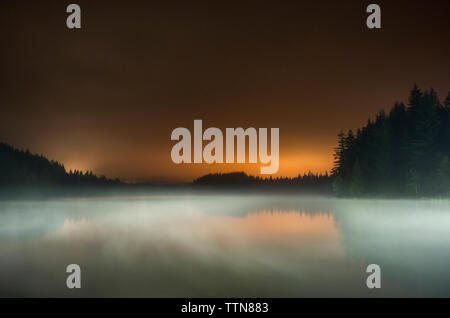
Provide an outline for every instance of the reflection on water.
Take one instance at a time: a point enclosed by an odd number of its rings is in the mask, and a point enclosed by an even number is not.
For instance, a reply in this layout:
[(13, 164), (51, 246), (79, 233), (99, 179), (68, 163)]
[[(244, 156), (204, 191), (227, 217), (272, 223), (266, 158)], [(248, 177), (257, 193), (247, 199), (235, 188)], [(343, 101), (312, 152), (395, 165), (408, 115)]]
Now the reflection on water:
[[(450, 296), (450, 282), (447, 273), (450, 263), (450, 203), (444, 202), (337, 200), (287, 196), (175, 196), (40, 201), (0, 202), (0, 296), (69, 296), (201, 297), (364, 296)], [(82, 267), (82, 289), (69, 291), (65, 286), (65, 267), (73, 262)], [(365, 267), (371, 263), (379, 264), (382, 269), (382, 290), (367, 290)]]
[(274, 240), (285, 239), (289, 240), (299, 238), (303, 241), (310, 241), (315, 239), (337, 241), (338, 233), (334, 223), (333, 216), (329, 214), (320, 213), (316, 214), (308, 214), (304, 212), (298, 212), (294, 210), (288, 211), (266, 211), (246, 214), (244, 217), (212, 216), (203, 216), (206, 227), (211, 223), (216, 223), (223, 224), (224, 231), (230, 236), (234, 235), (230, 230), (236, 231), (240, 235), (247, 236), (253, 240), (261, 239)]

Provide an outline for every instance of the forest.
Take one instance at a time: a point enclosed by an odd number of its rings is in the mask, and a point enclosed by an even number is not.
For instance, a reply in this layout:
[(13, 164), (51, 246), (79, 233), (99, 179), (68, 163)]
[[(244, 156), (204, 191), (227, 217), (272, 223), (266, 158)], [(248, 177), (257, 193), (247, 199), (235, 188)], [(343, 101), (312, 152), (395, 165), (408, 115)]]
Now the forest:
[[(309, 173), (292, 178), (282, 177), (261, 177), (248, 175), (243, 172), (209, 174), (198, 178), (191, 184), (194, 188), (226, 188), (291, 189), (295, 191), (336, 195), (342, 197), (439, 197), (450, 196), (450, 92), (442, 104), (433, 89), (423, 91), (414, 85), (406, 105), (401, 102), (396, 102), (389, 112), (381, 111), (362, 128), (340, 132), (334, 154), (334, 166), (330, 174), (319, 174)], [(126, 184), (117, 179), (109, 179), (104, 176), (98, 177), (90, 171), (67, 171), (62, 164), (26, 150), (20, 150), (0, 141), (0, 187), (3, 191), (18, 188), (52, 189), (59, 188), (69, 189), (104, 188), (112, 185), (134, 189), (144, 189), (155, 185), (150, 183), (140, 184)]]
[(117, 179), (113, 180), (109, 179), (104, 176), (99, 177), (95, 175), (90, 171), (83, 172), (76, 170), (67, 172), (64, 166), (58, 162), (48, 159), (41, 155), (32, 154), (29, 150), (19, 150), (5, 143), (0, 143), (0, 186), (11, 188), (17, 186), (74, 186), (103, 185), (118, 184), (121, 182)]
[(282, 177), (272, 178), (274, 177), (264, 178), (248, 175), (243, 172), (237, 172), (222, 174), (210, 174), (200, 177), (188, 185), (143, 183), (132, 184), (122, 182), (118, 179), (109, 179), (104, 176), (97, 177), (92, 171), (67, 171), (63, 164), (49, 159), (41, 155), (32, 154), (29, 150), (19, 150), (5, 143), (0, 143), (0, 197), (7, 197), (37, 195), (60, 195), (64, 196), (81, 195), (92, 195), (99, 194), (99, 190), (111, 190), (115, 193), (135, 192), (144, 193), (148, 191), (166, 191), (196, 189), (220, 190), (235, 189), (266, 189), (271, 190), (280, 189), (284, 190), (289, 189), (296, 191), (312, 193), (331, 193), (331, 177), (327, 174), (317, 174), (309, 173), (292, 178)]
[(222, 173), (208, 174), (194, 180), (193, 185), (198, 187), (203, 186), (207, 186), (215, 188), (236, 188), (243, 187), (247, 188), (268, 189), (272, 190), (277, 189), (283, 189), (281, 190), (291, 189), (296, 191), (310, 193), (331, 194), (331, 186), (332, 178), (328, 173), (320, 174), (316, 174), (309, 172), (302, 175), (299, 174), (297, 177), (263, 177), (247, 175), (245, 172), (233, 172), (231, 173)]
[(414, 85), (406, 105), (400, 102), (396, 102), (389, 112), (380, 111), (373, 120), (369, 119), (366, 125), (356, 131), (348, 130), (345, 134), (342, 130), (338, 135), (338, 145), (335, 150), (332, 188), (336, 195), (346, 197), (378, 196), (385, 197), (433, 197), (448, 196), (450, 192), (450, 92), (442, 104), (433, 89), (423, 91)]

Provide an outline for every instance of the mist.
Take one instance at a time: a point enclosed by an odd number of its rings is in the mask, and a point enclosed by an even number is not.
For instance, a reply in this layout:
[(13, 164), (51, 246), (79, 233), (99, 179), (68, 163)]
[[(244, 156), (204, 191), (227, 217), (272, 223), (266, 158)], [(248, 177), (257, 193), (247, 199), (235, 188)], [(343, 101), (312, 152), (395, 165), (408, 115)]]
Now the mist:
[[(150, 195), (89, 197), (39, 200), (0, 200), (0, 296), (5, 297), (288, 297), (347, 297), (450, 296), (450, 280), (447, 274), (450, 258), (447, 252), (450, 247), (450, 202), (423, 200), (346, 200), (314, 196), (204, 193), (167, 191)], [(366, 288), (366, 266), (371, 263), (380, 264), (383, 275), (383, 288), (375, 292)], [(68, 274), (65, 270), (68, 264), (79, 264), (82, 270), (82, 289), (68, 290), (65, 283)]]

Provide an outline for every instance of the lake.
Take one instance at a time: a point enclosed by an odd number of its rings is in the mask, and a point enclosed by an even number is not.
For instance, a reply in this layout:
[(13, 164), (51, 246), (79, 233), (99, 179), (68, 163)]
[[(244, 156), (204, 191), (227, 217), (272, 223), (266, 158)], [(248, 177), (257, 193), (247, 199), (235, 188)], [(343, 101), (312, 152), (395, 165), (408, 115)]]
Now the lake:
[[(376, 200), (354, 200), (288, 195), (262, 195), (250, 194), (234, 195), (197, 194), (188, 194), (84, 198), (74, 199), (0, 201), (0, 297), (356, 297), (385, 297), (450, 296), (450, 201)], [(67, 289), (66, 284), (66, 266), (77, 263), (81, 268), (82, 289)], [(366, 266), (377, 263), (381, 268), (381, 289), (369, 289), (366, 285)]]

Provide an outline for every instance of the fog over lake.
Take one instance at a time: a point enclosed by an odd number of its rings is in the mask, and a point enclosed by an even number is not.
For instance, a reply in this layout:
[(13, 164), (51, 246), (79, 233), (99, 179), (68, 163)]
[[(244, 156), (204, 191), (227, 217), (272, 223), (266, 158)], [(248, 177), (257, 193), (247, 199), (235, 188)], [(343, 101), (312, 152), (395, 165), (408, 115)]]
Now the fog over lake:
[[(122, 196), (69, 199), (0, 201), (0, 296), (5, 297), (286, 297), (351, 297), (358, 296), (369, 297), (450, 296), (450, 202), (433, 200), (350, 200), (290, 195), (174, 194), (170, 195)], [(80, 264), (82, 289), (67, 289), (66, 284), (66, 267), (70, 264)], [(373, 263), (381, 266), (381, 289), (368, 289), (366, 285), (366, 266)]]

